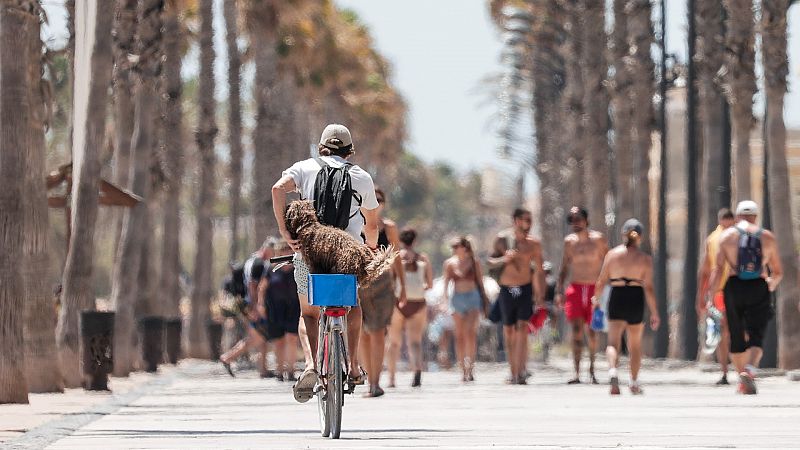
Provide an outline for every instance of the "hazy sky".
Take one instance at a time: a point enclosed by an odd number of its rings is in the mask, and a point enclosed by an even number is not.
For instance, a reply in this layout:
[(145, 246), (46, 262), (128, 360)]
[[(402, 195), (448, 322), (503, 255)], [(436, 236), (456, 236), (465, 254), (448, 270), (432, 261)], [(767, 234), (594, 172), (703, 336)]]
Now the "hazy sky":
[[(497, 109), (496, 103), (491, 97), (492, 88), (482, 81), (487, 77), (501, 72), (499, 61), (501, 47), (499, 33), (488, 18), (487, 0), (335, 0), (338, 5), (355, 10), (370, 29), (379, 49), (391, 62), (394, 74), (393, 79), (409, 105), (409, 149), (428, 161), (445, 160), (460, 168), (477, 167), (489, 162), (497, 164), (498, 141), (491, 130), (490, 122)], [(791, 8), (789, 20), (790, 48), (790, 92), (786, 99), (787, 126), (800, 127), (800, 74), (800, 7)], [(686, 26), (685, 1), (668, 1), (668, 48), (685, 62), (686, 48)], [(217, 97), (222, 100), (226, 95), (226, 55), (224, 41), (224, 25), (221, 15), (221, 0), (216, 0), (215, 42), (218, 58), (215, 69), (218, 81)], [(58, 41), (66, 38), (66, 32), (62, 0), (51, 0), (44, 3), (52, 25), (42, 34)], [(185, 67), (186, 75), (197, 71), (197, 55), (194, 51), (188, 55)], [(756, 115), (763, 110), (758, 95)], [(251, 95), (244, 85), (243, 96)]]

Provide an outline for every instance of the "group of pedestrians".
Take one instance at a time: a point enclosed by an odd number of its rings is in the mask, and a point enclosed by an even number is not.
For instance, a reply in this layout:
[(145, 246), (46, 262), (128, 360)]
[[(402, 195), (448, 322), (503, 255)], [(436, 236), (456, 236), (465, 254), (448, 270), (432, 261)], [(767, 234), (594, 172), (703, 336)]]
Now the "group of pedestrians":
[[(590, 325), (600, 309), (605, 313), (610, 394), (620, 394), (619, 357), (624, 336), (629, 356), (631, 394), (642, 394), (639, 380), (646, 309), (651, 329), (658, 329), (661, 320), (653, 287), (653, 258), (640, 248), (646, 227), (633, 218), (622, 225), (622, 244), (610, 250), (605, 235), (589, 228), (588, 211), (574, 206), (565, 217), (572, 232), (565, 237), (558, 278), (546, 278), (542, 244), (530, 235), (534, 216), (522, 207), (512, 211), (512, 227), (496, 235), (486, 266), (487, 273), (499, 283), (499, 294), (493, 306), (485, 290), (483, 269), (471, 241), (463, 235), (451, 241), (452, 256), (442, 266), (444, 294), (454, 325), (455, 349), (462, 382), (474, 382), (478, 327), (481, 314), (488, 315), (490, 308), (498, 310), (509, 367), (508, 384), (526, 384), (530, 374), (527, 368), (529, 323), (536, 310), (563, 309), (571, 331), (574, 373), (568, 384), (581, 384), (581, 364), (586, 340), (589, 357), (588, 383), (599, 384), (594, 365), (599, 332)], [(347, 353), (349, 360), (348, 385), (369, 384), (366, 397), (379, 397), (385, 394), (380, 382), (384, 364), (388, 367), (389, 387), (397, 385), (397, 364), (404, 339), (407, 346), (413, 386), (421, 386), (423, 366), (423, 339), (428, 319), (426, 292), (434, 287), (431, 259), (414, 249), (418, 234), (412, 229), (402, 229), (382, 215), (387, 198), (365, 170), (349, 161), (356, 151), (348, 128), (333, 123), (324, 129), (318, 148), (320, 156), (300, 161), (285, 170), (272, 189), (272, 205), (286, 251), (295, 253), (290, 276), (273, 282), (269, 270), (249, 270), (248, 297), (256, 298), (248, 338), (222, 357), (226, 365), (247, 349), (270, 341), (270, 285), (292, 286), (300, 326), (281, 325), (282, 336), (298, 335), (306, 365), (293, 387), (295, 399), (303, 403), (312, 397), (318, 376), (315, 358), (318, 332), (319, 309), (308, 303), (308, 270), (298, 238), (287, 231), (283, 216), (289, 192), (298, 192), (302, 199), (318, 200), (320, 187), (343, 189), (333, 195), (347, 220), (341, 228), (373, 251), (388, 246), (400, 251), (391, 269), (371, 285), (359, 289), (359, 306), (347, 312)], [(698, 313), (706, 313), (706, 292), (717, 298), (716, 307), (726, 313), (732, 359), (741, 377), (740, 392), (755, 393), (754, 369), (760, 358), (761, 339), (770, 313), (768, 296), (781, 279), (781, 269), (773, 235), (755, 226), (757, 207), (753, 202), (742, 202), (736, 210), (737, 225), (731, 228), (731, 214), (722, 214), (720, 229), (706, 242), (706, 258), (701, 271), (701, 290), (698, 294)], [(288, 378), (294, 359), (284, 355), (279, 363)], [(264, 248), (251, 265), (269, 260)], [(289, 347), (297, 343), (288, 338), (282, 354), (294, 355)], [(267, 331), (259, 332), (263, 320)]]

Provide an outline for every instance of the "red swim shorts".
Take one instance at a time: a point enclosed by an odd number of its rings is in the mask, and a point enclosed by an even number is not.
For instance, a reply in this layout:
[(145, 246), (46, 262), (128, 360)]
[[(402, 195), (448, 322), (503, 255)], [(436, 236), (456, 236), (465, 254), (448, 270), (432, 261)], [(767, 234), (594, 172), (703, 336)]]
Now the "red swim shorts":
[(581, 318), (587, 324), (591, 323), (592, 313), (591, 297), (594, 295), (595, 288), (595, 284), (579, 284), (573, 283), (565, 290), (565, 313), (568, 320), (572, 321)]
[(723, 313), (726, 311), (724, 297), (724, 293), (725, 292), (721, 291), (714, 296), (713, 301), (714, 306), (721, 312)]

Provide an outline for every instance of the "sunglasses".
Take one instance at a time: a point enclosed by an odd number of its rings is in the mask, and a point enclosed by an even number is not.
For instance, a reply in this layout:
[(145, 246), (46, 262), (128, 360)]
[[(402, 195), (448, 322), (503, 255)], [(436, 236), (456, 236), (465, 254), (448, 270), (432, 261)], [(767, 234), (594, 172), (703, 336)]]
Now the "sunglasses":
[(567, 219), (567, 223), (570, 224), (575, 224), (584, 221), (584, 218), (581, 216), (572, 216)]

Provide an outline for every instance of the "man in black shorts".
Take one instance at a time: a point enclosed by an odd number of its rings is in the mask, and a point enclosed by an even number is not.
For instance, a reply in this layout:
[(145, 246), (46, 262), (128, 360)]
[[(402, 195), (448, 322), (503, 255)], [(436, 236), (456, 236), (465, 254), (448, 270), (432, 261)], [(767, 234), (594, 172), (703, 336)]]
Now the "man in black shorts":
[(507, 358), (510, 366), (511, 375), (508, 381), (511, 384), (526, 384), (528, 373), (526, 368), (528, 343), (528, 322), (533, 313), (534, 297), (540, 306), (544, 306), (544, 296), (545, 286), (542, 251), (540, 242), (529, 235), (532, 225), (532, 216), (530, 211), (518, 207), (513, 214), (513, 228), (498, 235), (495, 241), (493, 256), (489, 258), (490, 269), (499, 270), (500, 293), (497, 299), (500, 305)]
[[(273, 345), (277, 363), (277, 380), (282, 381), (296, 381), (294, 373), (294, 366), (297, 358), (298, 340), (298, 328), (300, 316), (300, 306), (296, 283), (294, 277), (294, 268), (292, 264), (280, 266), (276, 271), (274, 266), (269, 266), (259, 284), (259, 297), (264, 299), (266, 314), (266, 337), (268, 342)], [(292, 255), (293, 251), (286, 243), (281, 243), (276, 250), (276, 256)]]
[(754, 201), (742, 201), (736, 208), (737, 221), (736, 225), (724, 231), (720, 239), (714, 267), (709, 285), (718, 286), (726, 265), (730, 267), (730, 275), (724, 287), (724, 298), (730, 337), (731, 358), (740, 376), (738, 392), (744, 394), (756, 394), (755, 369), (761, 360), (763, 338), (767, 325), (773, 314), (770, 292), (775, 291), (783, 276), (783, 272), (775, 238), (771, 232), (756, 225), (758, 206)]

